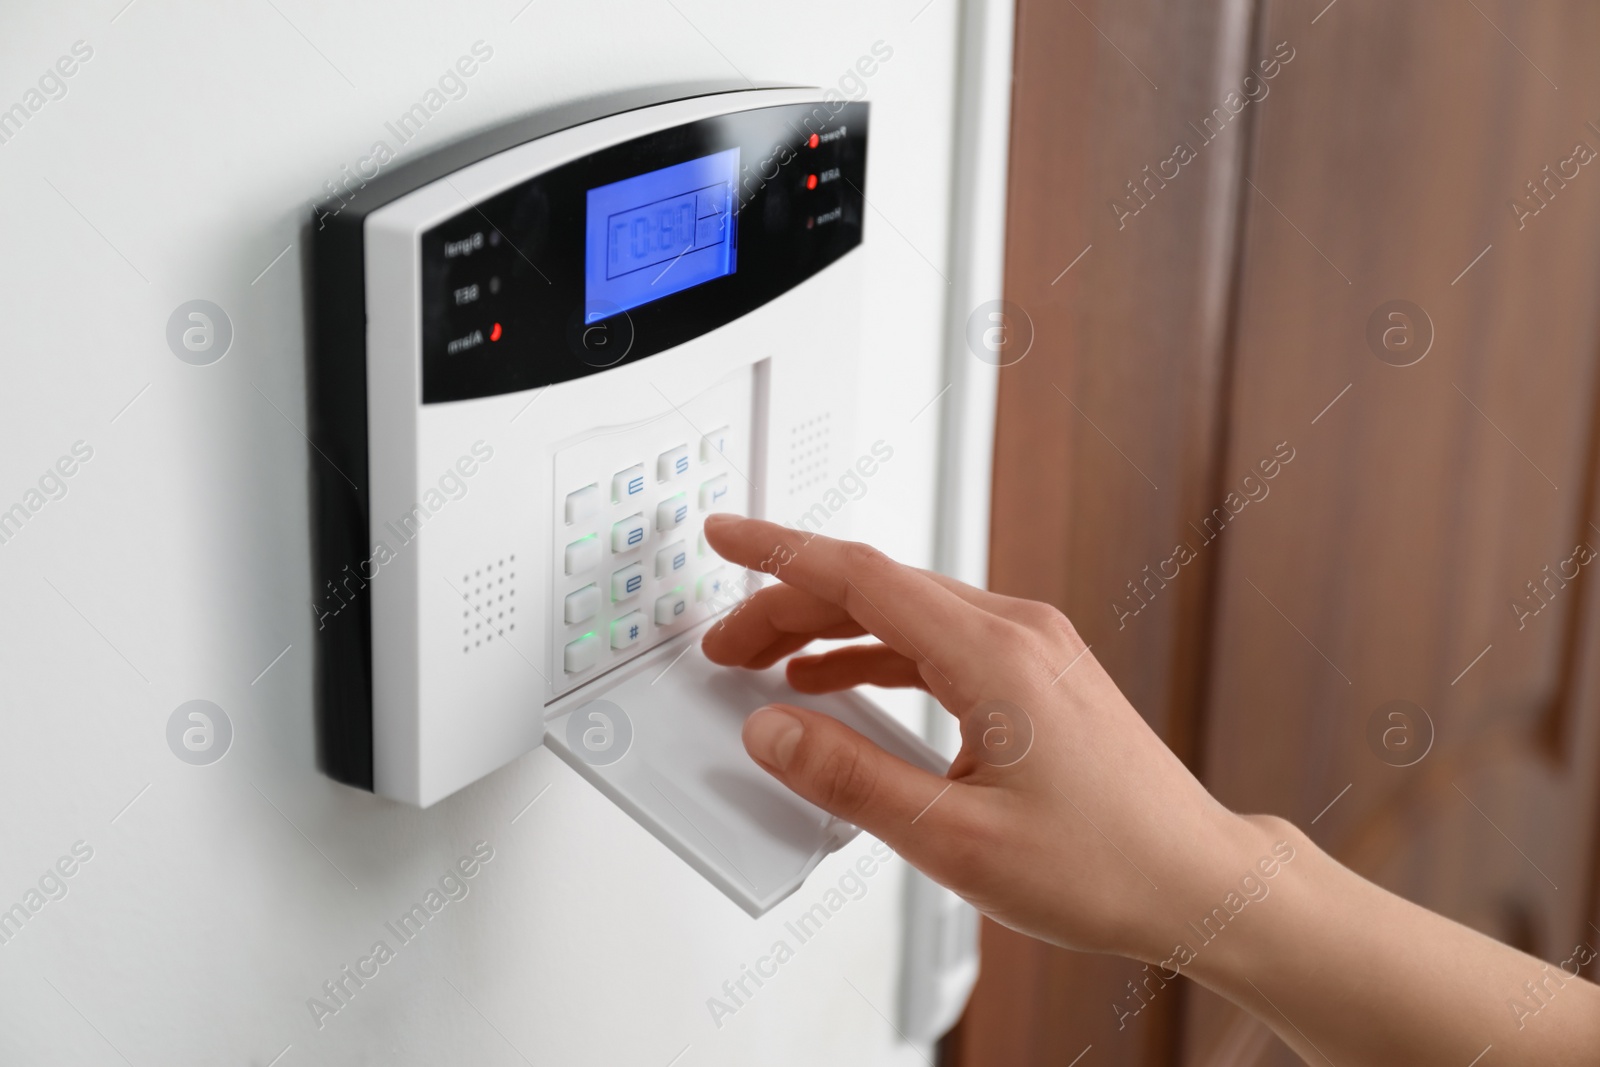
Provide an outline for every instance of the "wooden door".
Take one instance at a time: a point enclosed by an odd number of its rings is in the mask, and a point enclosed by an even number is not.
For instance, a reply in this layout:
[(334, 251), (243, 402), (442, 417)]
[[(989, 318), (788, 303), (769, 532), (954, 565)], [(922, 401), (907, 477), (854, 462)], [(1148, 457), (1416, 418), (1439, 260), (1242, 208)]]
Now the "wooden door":
[[(1600, 584), (1590, 576), (1600, 552), (1600, 126), (1600, 10), (1587, 3), (1230, 0), (1209, 4), (1019, 0), (1006, 289), (1035, 325), (1034, 349), (1002, 377), (997, 439), (992, 586), (1061, 606), (1138, 708), (1226, 805), (1290, 817), (1347, 865), (1404, 895), (1555, 962), (1600, 939), (1596, 863), (1600, 800)], [(1134, 964), (1047, 948), (988, 923), (981, 983), (945, 1057), (963, 1067), (1047, 1064), (1258, 1064), (1299, 1062), (1265, 1029), (1197, 986), (1176, 984), (1130, 1019), (1121, 1014)]]

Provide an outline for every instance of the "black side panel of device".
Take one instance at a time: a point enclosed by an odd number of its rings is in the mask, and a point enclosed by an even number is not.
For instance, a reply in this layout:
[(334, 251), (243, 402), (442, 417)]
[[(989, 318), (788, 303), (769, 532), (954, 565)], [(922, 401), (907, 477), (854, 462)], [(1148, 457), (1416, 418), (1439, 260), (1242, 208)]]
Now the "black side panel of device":
[(311, 455), (314, 539), (311, 602), (315, 628), (318, 755), (324, 773), (339, 781), (371, 791), (373, 783), (370, 605), (359, 567), (368, 557), (366, 370), (362, 230), (362, 216), (336, 217), (313, 235), (313, 303), (314, 350), (308, 375), (310, 437), (318, 453)]
[(373, 757), (371, 607), (363, 566), (369, 560), (368, 433), (366, 402), (366, 339), (363, 232), (367, 214), (455, 170), (522, 143), (613, 114), (669, 102), (749, 88), (722, 82), (686, 84), (606, 95), (563, 106), (476, 135), (381, 172), (369, 180), (344, 183), (338, 194), (313, 206), (310, 227), (313, 275), (310, 290), (311, 346), (307, 371), (312, 486), (311, 513), (314, 540), (311, 603), (316, 640), (315, 694), (319, 765), (330, 778), (371, 791), (374, 783)]

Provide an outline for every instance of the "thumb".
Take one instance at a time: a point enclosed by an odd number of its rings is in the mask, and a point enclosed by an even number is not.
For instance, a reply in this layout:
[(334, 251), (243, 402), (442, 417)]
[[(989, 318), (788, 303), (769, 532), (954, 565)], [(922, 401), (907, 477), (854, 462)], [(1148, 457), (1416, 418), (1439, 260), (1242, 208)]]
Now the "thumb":
[[(965, 792), (967, 787), (931, 773), (891, 755), (865, 737), (828, 715), (789, 705), (765, 705), (746, 719), (742, 736), (747, 752), (766, 770), (795, 793), (819, 807), (866, 830), (918, 866), (936, 859), (938, 834), (925, 832), (940, 824), (961, 798), (941, 794)], [(941, 819), (921, 819), (938, 798)]]

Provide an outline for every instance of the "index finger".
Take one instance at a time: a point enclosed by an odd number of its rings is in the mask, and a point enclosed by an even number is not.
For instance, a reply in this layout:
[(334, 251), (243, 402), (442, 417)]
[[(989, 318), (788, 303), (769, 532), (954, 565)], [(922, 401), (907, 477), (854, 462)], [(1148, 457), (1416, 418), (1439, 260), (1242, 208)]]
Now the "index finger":
[(969, 665), (981, 635), (995, 619), (916, 569), (899, 563), (868, 545), (805, 534), (765, 521), (720, 514), (706, 517), (705, 538), (723, 559), (776, 576), (780, 581), (838, 605), (878, 639), (912, 661), (929, 664), (938, 679), (951, 686), (956, 673)]

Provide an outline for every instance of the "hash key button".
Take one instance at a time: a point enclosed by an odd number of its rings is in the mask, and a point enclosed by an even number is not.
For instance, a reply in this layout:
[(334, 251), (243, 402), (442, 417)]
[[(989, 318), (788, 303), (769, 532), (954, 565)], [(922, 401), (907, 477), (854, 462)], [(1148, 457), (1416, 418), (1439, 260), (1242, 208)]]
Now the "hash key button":
[(646, 616), (642, 612), (635, 610), (615, 620), (611, 625), (611, 647), (618, 650), (625, 649), (635, 644), (644, 636), (647, 623)]

